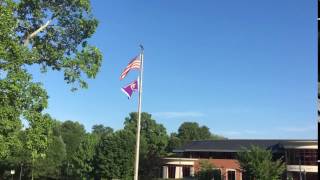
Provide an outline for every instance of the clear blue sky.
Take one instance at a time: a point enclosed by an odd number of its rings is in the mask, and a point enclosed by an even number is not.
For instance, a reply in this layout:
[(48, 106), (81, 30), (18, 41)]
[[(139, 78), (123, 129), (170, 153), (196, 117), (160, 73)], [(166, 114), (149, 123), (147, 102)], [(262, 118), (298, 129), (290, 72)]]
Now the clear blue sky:
[(137, 94), (130, 102), (119, 89), (137, 76), (137, 72), (131, 72), (124, 81), (119, 81), (119, 75), (130, 59), (139, 53), (138, 43), (143, 43), (145, 47), (145, 61), (143, 105), (143, 111), (152, 113), (154, 118), (165, 126), (168, 132), (175, 132), (183, 121), (195, 121), (202, 125), (208, 126), (212, 132), (231, 138), (316, 138), (317, 56), (317, 16), (316, 1), (294, 0), (282, 0), (256, 1), (252, 0), (232, 1), (204, 0), (199, 1), (189, 0), (138, 0), (134, 1), (114, 0), (103, 1), (94, 0), (92, 9), (100, 24), (95, 35), (90, 41), (102, 50), (104, 57), (102, 67), (96, 79), (89, 81), (89, 89), (72, 93), (69, 86), (64, 82), (62, 73), (53, 73), (41, 74), (34, 72), (36, 81), (42, 81), (50, 96), (48, 112), (57, 120), (75, 120), (83, 123), (88, 131), (95, 124), (103, 124), (118, 130), (123, 127), (124, 118), (131, 112), (137, 110)]

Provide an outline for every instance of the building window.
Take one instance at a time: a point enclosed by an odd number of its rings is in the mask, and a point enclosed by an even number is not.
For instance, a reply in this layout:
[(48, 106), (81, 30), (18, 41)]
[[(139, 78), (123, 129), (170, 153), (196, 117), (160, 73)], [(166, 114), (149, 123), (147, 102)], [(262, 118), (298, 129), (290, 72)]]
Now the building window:
[(288, 149), (287, 152), (287, 164), (290, 165), (300, 165), (298, 164), (305, 165), (317, 165), (317, 150), (315, 149)]
[(169, 165), (168, 168), (168, 177), (171, 178), (175, 178), (175, 169), (176, 167), (172, 165)]
[(236, 171), (234, 170), (228, 170), (227, 173), (227, 180), (236, 180)]
[(185, 166), (182, 166), (183, 173), (183, 177), (190, 177), (191, 174), (190, 173), (191, 166), (183, 165)]
[(218, 169), (213, 169), (212, 174), (213, 172), (213, 179), (216, 180), (221, 180), (222, 179), (221, 176), (221, 170), (217, 168)]

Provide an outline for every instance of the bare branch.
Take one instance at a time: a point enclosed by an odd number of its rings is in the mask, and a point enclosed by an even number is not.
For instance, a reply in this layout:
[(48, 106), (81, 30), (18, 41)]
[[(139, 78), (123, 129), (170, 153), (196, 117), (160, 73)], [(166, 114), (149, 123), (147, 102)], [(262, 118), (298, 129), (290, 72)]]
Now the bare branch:
[(48, 20), (45, 24), (40, 27), (35, 31), (29, 35), (28, 35), (24, 41), (24, 46), (28, 46), (29, 42), (30, 38), (31, 39), (44, 29), (51, 23), (52, 19)]

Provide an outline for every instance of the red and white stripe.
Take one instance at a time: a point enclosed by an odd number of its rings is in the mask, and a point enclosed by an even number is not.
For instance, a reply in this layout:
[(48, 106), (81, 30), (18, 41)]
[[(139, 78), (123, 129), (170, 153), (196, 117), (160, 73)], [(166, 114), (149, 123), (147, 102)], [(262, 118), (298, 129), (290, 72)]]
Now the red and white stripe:
[(141, 63), (140, 57), (139, 55), (137, 56), (131, 61), (129, 63), (126, 68), (125, 68), (121, 74), (120, 79), (120, 80), (124, 79), (131, 69), (140, 69)]

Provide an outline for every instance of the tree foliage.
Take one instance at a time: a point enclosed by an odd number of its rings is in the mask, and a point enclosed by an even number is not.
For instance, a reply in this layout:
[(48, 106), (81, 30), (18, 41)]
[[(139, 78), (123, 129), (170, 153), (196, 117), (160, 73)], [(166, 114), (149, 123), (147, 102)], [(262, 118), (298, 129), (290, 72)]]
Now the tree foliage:
[[(3, 157), (10, 154), (10, 150), (15, 149), (12, 146), (19, 144), (17, 137), (18, 133), (22, 126), (20, 118), (22, 117), (28, 121), (31, 128), (44, 128), (45, 130), (47, 124), (42, 122), (43, 118), (45, 120), (48, 115), (41, 115), (42, 110), (47, 107), (47, 95), (44, 89), (42, 89), (38, 83), (34, 83), (30, 82), (31, 76), (27, 74), (25, 70), (17, 70), (15, 71), (9, 71), (5, 79), (0, 79), (0, 143), (0, 147), (1, 151), (0, 156)], [(42, 132), (41, 130), (36, 132)], [(43, 127), (39, 126), (44, 125)], [(31, 129), (29, 132), (31, 133)]]
[(217, 180), (221, 180), (221, 174), (220, 170), (216, 169), (214, 169), (215, 167), (211, 162), (210, 164), (209, 160), (200, 160), (199, 164), (200, 168), (196, 175), (197, 179), (202, 180), (213, 180), (211, 179)]
[(34, 174), (35, 178), (42, 179), (60, 179), (61, 176), (61, 172), (62, 164), (66, 157), (66, 149), (65, 145), (61, 136), (57, 136), (53, 135), (55, 136), (51, 136), (51, 142), (48, 147), (48, 151), (46, 153), (46, 157), (35, 162), (35, 172)]
[(22, 0), (18, 1), (10, 0), (1, 0), (0, 4), (0, 103), (0, 158), (5, 158), (12, 155), (13, 150), (20, 144), (18, 136), (18, 131), (22, 129), (21, 119), (27, 120), (29, 125), (27, 132), (28, 141), (26, 148), (32, 149), (34, 159), (42, 154), (48, 145), (47, 140), (48, 130), (50, 125), (47, 120), (47, 115), (43, 115), (42, 111), (47, 107), (47, 93), (40, 83), (33, 82), (32, 76), (28, 71), (29, 66), (41, 67), (43, 73), (49, 68), (55, 71), (63, 71), (65, 82), (73, 84), (72, 91), (80, 87), (84, 88), (88, 86), (84, 78), (94, 78), (99, 70), (101, 64), (102, 56), (99, 50), (95, 47), (90, 45), (87, 41), (93, 34), (98, 24), (97, 20), (92, 15), (89, 0), (67, 0), (63, 1), (57, 0)]
[(63, 169), (63, 174), (67, 176), (68, 177), (77, 177), (77, 171), (72, 162), (76, 153), (78, 148), (83, 140), (84, 140), (86, 133), (83, 125), (78, 122), (76, 122), (68, 120), (62, 123), (60, 129), (62, 138), (66, 146), (66, 158), (64, 162)]
[(172, 150), (181, 146), (193, 140), (209, 140), (224, 139), (224, 137), (214, 134), (212, 134), (207, 126), (201, 126), (196, 122), (183, 122), (178, 129), (178, 133), (171, 133), (168, 146), (167, 151), (171, 152)]
[[(64, 124), (59, 129), (61, 124), (54, 122), (49, 115), (42, 112), (48, 105), (48, 94), (39, 81), (35, 83), (29, 70), (30, 66), (40, 68), (41, 72), (45, 72), (49, 69), (55, 71), (62, 71), (67, 84), (72, 84), (71, 90), (87, 87), (86, 78), (95, 78), (101, 65), (102, 57), (100, 50), (89, 44), (88, 40), (96, 30), (98, 22), (92, 14), (89, 0), (8, 0), (0, 0), (0, 7), (0, 130), (0, 175), (5, 174), (9, 168), (15, 169), (20, 166), (25, 178), (54, 178), (59, 179), (61, 162), (70, 162), (81, 141), (82, 136), (77, 137), (77, 131), (67, 133)], [(22, 125), (21, 120), (26, 120), (26, 129)]]
[[(152, 115), (144, 112), (141, 115), (141, 120), (140, 155), (139, 168), (140, 166), (139, 177), (141, 179), (151, 179), (160, 174), (161, 161), (161, 157), (166, 154), (166, 149), (168, 142), (168, 138), (165, 127), (161, 124), (156, 123), (155, 119), (152, 119)], [(138, 117), (138, 113), (130, 113), (126, 119), (124, 124), (125, 124), (124, 130), (127, 130), (136, 135), (136, 130)]]
[(244, 172), (248, 177), (246, 178), (250, 179), (269, 180), (279, 180), (285, 169), (285, 165), (283, 163), (281, 159), (275, 160), (275, 162), (272, 158), (272, 154), (271, 151), (267, 150), (254, 146), (253, 146), (248, 149), (244, 149), (244, 150), (238, 153), (238, 159), (241, 167)]
[(183, 139), (183, 143), (188, 141), (195, 140), (206, 140), (211, 139), (211, 134), (208, 127), (204, 126), (201, 126), (201, 128), (197, 122), (183, 122), (185, 123), (181, 124), (178, 130), (178, 136), (182, 141)]
[[(38, 179), (132, 179), (133, 177), (136, 137), (137, 113), (131, 113), (125, 119), (124, 128), (114, 132), (112, 128), (101, 125), (94, 125), (91, 132), (86, 132), (84, 126), (78, 122), (69, 120), (62, 122), (53, 119), (48, 115), (41, 115), (41, 113), (35, 113), (42, 116), (33, 117), (31, 122), (35, 122), (35, 125), (40, 125), (39, 127), (32, 124), (26, 130), (20, 130), (17, 136), (20, 145), (13, 149), (10, 156), (0, 160), (0, 179), (6, 179), (10, 178), (10, 170), (15, 169), (17, 173), (21, 170), (23, 179), (29, 179), (33, 178)], [(167, 155), (168, 139), (167, 133), (165, 127), (154, 120), (150, 114), (146, 113), (142, 113), (141, 122), (141, 131), (139, 173), (139, 179), (145, 180), (157, 178), (161, 172), (160, 169), (162, 165), (161, 159)], [(198, 177), (209, 177), (206, 175), (208, 167), (202, 164), (203, 173)], [(48, 125), (41, 125), (41, 123), (48, 123)], [(33, 159), (32, 153), (36, 153)], [(217, 173), (214, 170), (209, 173)], [(179, 141), (178, 134), (175, 134)], [(35, 136), (39, 134), (42, 136)]]
[(105, 127), (104, 125), (100, 124), (98, 125), (94, 125), (92, 128), (92, 133), (95, 137), (96, 136), (97, 139), (99, 139), (103, 136), (107, 136), (113, 133), (113, 129), (109, 127)]
[[(133, 179), (134, 159), (136, 133), (138, 114), (136, 113), (130, 113), (129, 116), (125, 120), (124, 125), (124, 129), (108, 135), (101, 137), (101, 140), (97, 147), (96, 153), (95, 164), (98, 177), (109, 179), (115, 178), (124, 179)], [(141, 116), (140, 156), (139, 169), (139, 179), (151, 179), (157, 177), (160, 172), (160, 158), (166, 154), (165, 150), (168, 140), (166, 130), (163, 125), (157, 124), (155, 120), (154, 121), (149, 113), (142, 113)]]
[(48, 66), (53, 70), (63, 70), (66, 83), (73, 83), (78, 82), (81, 88), (87, 86), (81, 75), (83, 73), (89, 78), (94, 78), (100, 67), (102, 58), (101, 54), (97, 48), (88, 44), (87, 39), (91, 37), (97, 28), (98, 22), (92, 15), (89, 0), (66, 0), (62, 1), (58, 0), (49, 1), (45, 0), (22, 0), (15, 4), (15, 12), (12, 16), (15, 21), (16, 27), (14, 30), (15, 37), (20, 41), (19, 47), (24, 46), (24, 50), (31, 57), (27, 59), (23, 58), (21, 64), (41, 64), (42, 70), (46, 70)]
[(77, 175), (77, 177), (86, 178), (94, 178), (94, 161), (93, 161), (95, 153), (96, 146), (98, 142), (99, 138), (98, 140), (95, 135), (90, 134), (86, 134), (85, 136), (78, 147), (76, 151), (72, 157), (72, 163), (74, 168)]
[(103, 178), (108, 179), (124, 179), (126, 180), (133, 179), (133, 169), (134, 155), (135, 137), (133, 133), (129, 131), (121, 130), (107, 136), (102, 136), (101, 140), (97, 147), (96, 153), (94, 158), (95, 174), (97, 179)]

